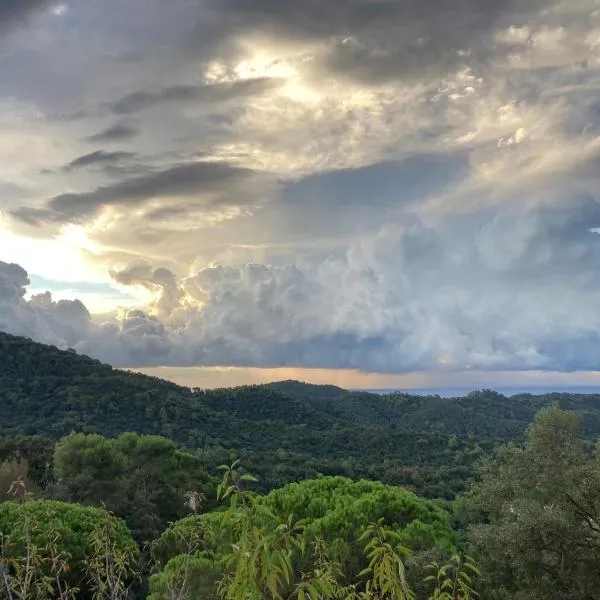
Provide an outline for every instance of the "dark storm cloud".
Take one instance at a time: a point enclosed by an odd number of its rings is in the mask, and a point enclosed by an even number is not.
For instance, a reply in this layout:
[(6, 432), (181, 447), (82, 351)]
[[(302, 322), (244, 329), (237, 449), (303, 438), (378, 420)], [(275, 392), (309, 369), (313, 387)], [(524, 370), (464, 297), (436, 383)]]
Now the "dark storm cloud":
[(293, 3), (276, 0), (213, 0), (212, 4), (221, 17), (224, 23), (233, 29), (255, 30), (303, 39), (327, 37), (348, 34), (354, 31), (399, 20), (412, 21), (418, 15), (435, 19), (440, 12), (463, 10), (475, 7), (479, 11), (499, 10), (495, 7), (506, 4), (506, 0), (500, 0), (496, 3), (471, 0), (448, 0), (440, 2), (405, 0), (332, 0), (325, 2), (318, 0), (302, 0)]
[(65, 171), (70, 171), (90, 166), (99, 165), (110, 165), (135, 156), (134, 153), (121, 151), (114, 151), (108, 152), (103, 150), (100, 150), (78, 157), (63, 167)]
[(385, 22), (397, 18), (406, 2), (367, 0), (332, 0), (325, 2), (318, 0), (302, 0), (298, 2), (281, 2), (277, 0), (213, 0), (212, 5), (222, 18), (224, 23), (233, 30), (250, 30), (275, 33), (277, 35), (297, 37), (301, 39), (326, 37), (346, 33), (379, 22)]
[(203, 103), (216, 103), (239, 97), (248, 96), (262, 93), (273, 87), (273, 81), (267, 78), (257, 78), (229, 83), (223, 83), (200, 85), (178, 85), (166, 87), (156, 91), (136, 91), (123, 97), (109, 106), (115, 114), (128, 114), (133, 113), (162, 104), (195, 101)]
[[(308, 42), (313, 41), (327, 43), (303, 67), (316, 75), (331, 73), (360, 80), (374, 81), (418, 75), (426, 76), (432, 71), (442, 73), (465, 62), (485, 60), (484, 47), (491, 53), (493, 45), (489, 43), (489, 32), (506, 17), (508, 24), (516, 25), (536, 7), (552, 5), (546, 0), (389, 0), (303, 0), (296, 2), (282, 2), (278, 0), (212, 0), (211, 6), (216, 17), (213, 21), (200, 17), (198, 26), (199, 44), (208, 39), (214, 48), (235, 47), (241, 36), (263, 36), (284, 41)], [(465, 51), (477, 47), (479, 51), (471, 56)], [(211, 30), (208, 38), (201, 35), (210, 26)]]
[(53, 0), (0, 0), (0, 31), (20, 21), (35, 12), (43, 9), (53, 4)]
[(330, 0), (326, 2), (319, 0), (300, 0), (296, 2), (282, 2), (278, 0), (211, 0), (211, 7), (219, 16), (224, 32), (256, 31), (283, 37), (297, 37), (301, 39), (322, 38), (350, 35), (355, 32), (379, 29), (392, 23), (411, 27), (420, 26), (419, 34), (427, 33), (442, 38), (457, 35), (450, 27), (454, 25), (462, 29), (484, 27), (494, 22), (503, 15), (509, 13), (526, 14), (537, 7), (552, 5), (548, 0)]
[(96, 134), (87, 137), (86, 140), (93, 143), (108, 142), (112, 142), (130, 139), (136, 136), (138, 132), (134, 127), (124, 124), (116, 124)]
[(233, 205), (249, 200), (244, 195), (244, 191), (236, 188), (238, 184), (245, 183), (256, 173), (252, 170), (213, 162), (198, 162), (179, 165), (110, 185), (102, 186), (88, 192), (62, 194), (53, 198), (41, 209), (24, 207), (11, 212), (16, 218), (30, 224), (40, 224), (44, 222), (77, 222), (95, 215), (103, 206), (118, 205), (139, 205), (150, 199), (172, 196), (200, 196), (207, 193), (212, 195), (211, 204)]

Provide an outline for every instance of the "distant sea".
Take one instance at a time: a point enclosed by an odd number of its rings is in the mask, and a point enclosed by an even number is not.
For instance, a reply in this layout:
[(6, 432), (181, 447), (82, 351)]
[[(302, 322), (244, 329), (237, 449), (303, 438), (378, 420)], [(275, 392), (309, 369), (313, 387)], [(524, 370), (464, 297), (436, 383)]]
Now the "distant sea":
[[(491, 389), (506, 396), (511, 396), (526, 393), (536, 395), (552, 393), (600, 394), (600, 386), (585, 386), (562, 387), (514, 388), (488, 386), (487, 389)], [(353, 391), (363, 391), (380, 394), (386, 394), (396, 392), (424, 396), (438, 395), (442, 397), (459, 397), (467, 395), (469, 393), (483, 388), (432, 388), (402, 389), (390, 388), (388, 389), (358, 389)]]

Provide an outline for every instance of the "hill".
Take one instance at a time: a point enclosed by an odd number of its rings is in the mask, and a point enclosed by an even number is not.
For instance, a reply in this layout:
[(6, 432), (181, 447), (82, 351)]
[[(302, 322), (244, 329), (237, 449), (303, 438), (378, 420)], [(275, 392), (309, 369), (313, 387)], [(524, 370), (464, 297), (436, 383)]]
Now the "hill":
[(182, 446), (199, 452), (210, 465), (227, 461), (232, 451), (243, 458), (269, 488), (300, 478), (323, 474), (375, 478), (391, 483), (405, 485), (429, 496), (452, 496), (471, 475), (473, 462), (502, 439), (519, 439), (536, 411), (543, 405), (557, 401), (561, 407), (582, 412), (587, 434), (600, 435), (600, 397), (564, 394), (507, 398), (494, 392), (484, 391), (453, 399), (392, 394), (383, 396), (364, 392), (350, 392), (334, 386), (318, 386), (292, 381), (214, 390), (192, 390), (155, 378), (116, 369), (87, 357), (0, 333), (0, 437), (41, 436), (55, 441), (72, 431), (95, 433), (113, 437), (128, 431), (168, 436)]
[(436, 431), (453, 435), (515, 439), (521, 438), (537, 411), (544, 406), (555, 403), (565, 410), (571, 410), (583, 414), (584, 434), (595, 437), (600, 434), (600, 394), (550, 393), (541, 395), (521, 394), (508, 397), (491, 390), (474, 391), (465, 396), (450, 398), (404, 394), (397, 392), (383, 395), (364, 392), (351, 392), (335, 386), (321, 386), (292, 381), (284, 381), (264, 385), (263, 388), (274, 389), (303, 399), (321, 412), (339, 420), (357, 425), (383, 427), (391, 425), (408, 430)]

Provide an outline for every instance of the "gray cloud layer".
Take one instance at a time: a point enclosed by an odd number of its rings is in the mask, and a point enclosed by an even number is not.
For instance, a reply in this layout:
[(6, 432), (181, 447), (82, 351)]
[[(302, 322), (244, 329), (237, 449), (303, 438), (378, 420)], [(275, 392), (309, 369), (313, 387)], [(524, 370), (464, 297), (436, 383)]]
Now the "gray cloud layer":
[[(480, 62), (488, 58), (494, 49), (488, 46), (490, 32), (505, 20), (516, 27), (526, 22), (533, 11), (552, 6), (547, 0), (445, 0), (436, 2), (429, 0), (335, 0), (328, 2), (302, 0), (295, 2), (232, 0), (213, 0), (207, 4), (213, 11), (202, 12), (197, 25), (200, 40), (234, 49), (240, 38), (262, 36), (285, 43), (291, 41), (309, 46), (323, 44), (305, 65), (310, 72), (317, 77), (343, 76), (367, 82), (373, 82), (444, 74), (462, 64)], [(480, 51), (475, 54), (468, 51), (474, 48)]]
[[(251, 195), (249, 199), (245, 194), (252, 179), (256, 174), (249, 170), (221, 163), (207, 162), (198, 162), (174, 166), (167, 169), (141, 176), (111, 185), (101, 187), (89, 192), (63, 194), (52, 199), (47, 204), (47, 208), (39, 209), (24, 208), (13, 211), (14, 215), (26, 222), (34, 223), (48, 221), (56, 221), (77, 223), (96, 214), (103, 207), (122, 204), (134, 206), (156, 198), (174, 196), (194, 197), (205, 205), (224, 204), (244, 204), (257, 198)], [(77, 160), (87, 164), (106, 162), (106, 154), (93, 153)], [(228, 195), (236, 185), (240, 186), (235, 197)], [(120, 159), (124, 153), (118, 153)], [(114, 159), (114, 154), (108, 157)]]
[(136, 91), (121, 98), (109, 106), (115, 114), (131, 114), (154, 106), (171, 103), (197, 101), (203, 103), (217, 103), (232, 99), (261, 93), (273, 87), (273, 82), (266, 78), (257, 78), (238, 82), (202, 85), (177, 85), (164, 88), (154, 92), (142, 91)]
[(29, 15), (35, 12), (45, 8), (53, 4), (55, 0), (0, 0), (0, 31), (9, 27), (14, 24), (18, 24)]
[(121, 123), (118, 123), (86, 138), (88, 142), (96, 143), (113, 142), (131, 139), (137, 135), (138, 131), (133, 127), (129, 125)]
[(99, 150), (78, 157), (67, 164), (64, 168), (66, 171), (70, 171), (91, 166), (98, 165), (114, 164), (126, 159), (132, 158), (134, 154), (130, 152), (118, 151), (109, 151)]

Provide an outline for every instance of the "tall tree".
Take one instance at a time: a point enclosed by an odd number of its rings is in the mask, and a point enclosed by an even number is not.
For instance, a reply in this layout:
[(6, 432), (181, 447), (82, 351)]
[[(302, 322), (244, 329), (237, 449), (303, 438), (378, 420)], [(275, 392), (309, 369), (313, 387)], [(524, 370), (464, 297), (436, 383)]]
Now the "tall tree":
[(525, 447), (506, 446), (497, 458), (487, 462), (480, 483), (473, 488), (468, 501), (481, 512), (485, 522), (471, 527), (469, 536), (487, 585), (484, 597), (494, 599), (534, 600), (551, 598), (555, 600), (592, 600), (597, 597), (600, 586), (600, 572), (597, 567), (600, 562), (600, 456), (592, 452), (580, 433), (581, 417), (553, 406), (540, 411), (528, 433)]
[(187, 492), (196, 492), (204, 485), (206, 478), (200, 459), (194, 455), (180, 450), (173, 441), (157, 436), (141, 436), (131, 433), (110, 440), (99, 435), (71, 434), (57, 444), (54, 457), (54, 469), (57, 482), (56, 492), (60, 498), (73, 502), (98, 506), (104, 506), (125, 520), (137, 541), (148, 542), (158, 537), (168, 523), (182, 517), (190, 511), (186, 504), (188, 500)]

